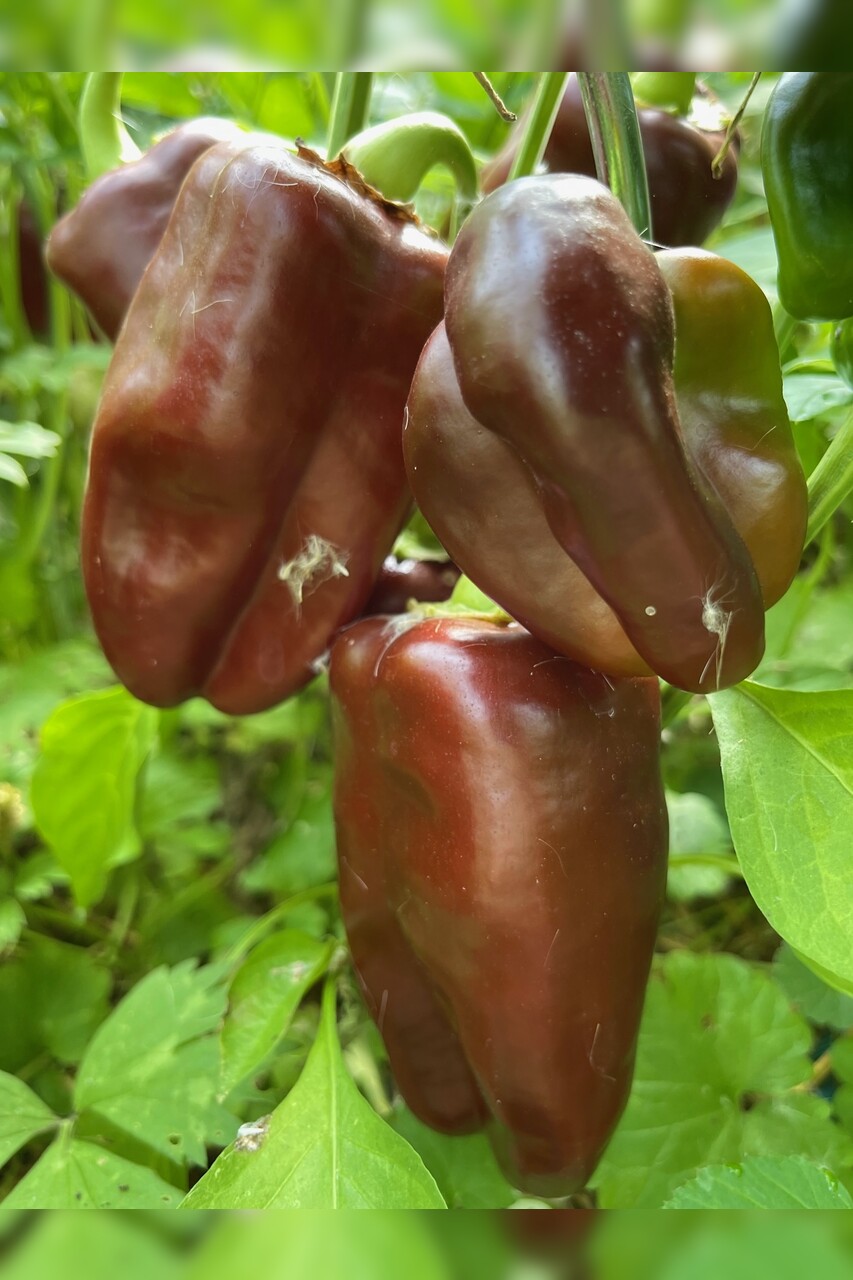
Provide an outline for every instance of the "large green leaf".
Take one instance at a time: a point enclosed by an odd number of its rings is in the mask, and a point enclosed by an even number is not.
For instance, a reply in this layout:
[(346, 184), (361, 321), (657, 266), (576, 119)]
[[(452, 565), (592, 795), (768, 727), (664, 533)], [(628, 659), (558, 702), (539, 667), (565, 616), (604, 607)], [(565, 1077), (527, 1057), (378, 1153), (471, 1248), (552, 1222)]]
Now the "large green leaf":
[(167, 1242), (146, 1216), (103, 1213), (82, 1214), (62, 1213), (44, 1214), (31, 1224), (17, 1246), (3, 1256), (3, 1280), (39, 1280), (61, 1276), (73, 1280), (114, 1280), (118, 1276), (125, 1280), (183, 1280), (185, 1265), (179, 1250)]
[(289, 929), (265, 939), (257, 946), (238, 970), (230, 986), (228, 1011), (221, 1032), (222, 1062), (222, 1092), (226, 1092), (260, 1064), (289, 1026), (292, 1017), (305, 993), (325, 971), (333, 949), (332, 942), (322, 942), (298, 930)]
[(394, 1112), (390, 1122), (420, 1155), (438, 1185), (449, 1208), (480, 1209), (508, 1208), (518, 1196), (500, 1170), (486, 1136), (480, 1133), (456, 1137), (451, 1137), (429, 1128), (416, 1118), (409, 1109), (401, 1105)]
[(28, 937), (17, 955), (0, 968), (0, 1024), (5, 1029), (0, 1044), (0, 1067), (14, 1072), (38, 1055), (45, 1052), (61, 1063), (72, 1064), (79, 1061), (98, 1024), (105, 1018), (108, 1010), (107, 1000), (112, 981), (109, 971), (88, 951), (48, 937), (33, 935)]
[(163, 968), (153, 971), (134, 987), (97, 1031), (79, 1068), (74, 1097), (76, 1110), (95, 1112), (133, 1137), (174, 1160), (206, 1165), (206, 1145), (225, 1145), (236, 1129), (236, 1120), (216, 1105), (219, 1077), (217, 1032), (224, 1010), (226, 990), (212, 969), (196, 969), (191, 961), (170, 970)]
[(133, 1163), (96, 1144), (71, 1138), (69, 1129), (64, 1129), (59, 1137), (4, 1200), (4, 1209), (71, 1209), (94, 1208), (160, 1209), (177, 1206), (181, 1194), (149, 1169)]
[(0, 1167), (4, 1164), (24, 1145), (33, 1137), (59, 1123), (53, 1113), (25, 1083), (14, 1076), (0, 1071)]
[(853, 996), (828, 985), (809, 967), (802, 962), (792, 948), (783, 943), (774, 957), (772, 970), (774, 979), (784, 990), (793, 1006), (805, 1017), (815, 1024), (841, 1030), (853, 1027)]
[(60, 705), (44, 724), (41, 737), (42, 752), (31, 781), (31, 802), (37, 826), (71, 879), (77, 901), (86, 906), (96, 902), (105, 889), (109, 865), (139, 848), (134, 822), (137, 777), (157, 733), (157, 712), (132, 698), (123, 688), (76, 697)]
[(444, 1208), (444, 1203), (435, 1183), (415, 1151), (375, 1113), (357, 1089), (344, 1066), (336, 1029), (334, 985), (327, 983), (319, 1032), (299, 1081), (272, 1115), (242, 1130), (235, 1144), (221, 1155), (190, 1192), (182, 1207), (200, 1209)]
[(811, 1075), (810, 1030), (770, 977), (730, 955), (697, 955), (679, 951), (666, 957), (650, 980), (638, 1049), (634, 1084), (626, 1112), (595, 1176), (603, 1207), (658, 1207), (702, 1166), (739, 1162), (749, 1155), (803, 1155), (838, 1172), (853, 1165), (853, 1145), (831, 1120), (829, 1103), (802, 1090)]
[(256, 1280), (397, 1280), (449, 1280), (448, 1268), (430, 1226), (418, 1214), (375, 1211), (369, 1214), (343, 1213), (327, 1210), (308, 1213), (277, 1213), (251, 1216), (219, 1215), (188, 1269), (187, 1280), (232, 1280), (236, 1276), (249, 1276)]
[(847, 1191), (829, 1171), (798, 1156), (777, 1158), (751, 1157), (736, 1165), (718, 1165), (701, 1169), (697, 1175), (678, 1189), (663, 1207), (669, 1209), (853, 1209), (853, 1200)]
[(796, 692), (745, 683), (710, 698), (721, 754), (727, 809), (735, 848), (750, 891), (771, 924), (798, 952), (847, 984), (853, 981), (853, 877), (850, 873), (850, 833), (853, 828), (853, 691)]

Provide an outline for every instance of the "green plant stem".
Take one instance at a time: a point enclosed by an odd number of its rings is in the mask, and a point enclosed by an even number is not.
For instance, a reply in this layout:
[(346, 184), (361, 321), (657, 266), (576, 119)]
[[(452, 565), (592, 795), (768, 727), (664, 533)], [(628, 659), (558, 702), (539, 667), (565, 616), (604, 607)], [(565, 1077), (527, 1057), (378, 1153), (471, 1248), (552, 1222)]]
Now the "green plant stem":
[(662, 689), (661, 698), (661, 728), (665, 729), (678, 719), (690, 704), (694, 697), (693, 693), (667, 685)]
[(780, 358), (784, 358), (784, 351), (791, 339), (799, 322), (792, 316), (777, 302), (773, 309), (773, 325), (779, 351)]
[(567, 72), (545, 72), (540, 75), (530, 112), (527, 118), (520, 145), (508, 175), (509, 180), (533, 174), (543, 155), (562, 97), (567, 77)]
[(373, 75), (369, 72), (342, 72), (337, 75), (332, 103), (327, 146), (327, 159), (333, 159), (337, 157), (348, 140), (363, 130), (367, 122)]
[[(37, 557), (54, 512), (64, 462), (64, 445), (60, 445), (54, 457), (44, 460), (40, 467), (38, 493), (28, 511), (28, 518), (19, 538), (14, 557), (17, 562), (25, 566), (32, 564)], [(52, 347), (59, 357), (67, 352), (71, 342), (71, 312), (69, 295), (60, 283), (51, 276), (49, 281), (50, 325)], [(36, 218), (40, 229), (50, 228), (55, 218), (55, 210), (53, 193), (43, 172), (35, 171), (30, 184), (30, 194), (36, 206)], [(64, 441), (67, 422), (67, 393), (64, 389), (51, 395), (43, 424), (52, 430)]]
[(647, 178), (642, 143), (629, 76), (626, 72), (577, 72), (595, 158), (599, 180), (610, 188), (623, 205), (639, 235), (644, 238), (651, 238), (653, 232)]
[(815, 538), (835, 511), (853, 491), (853, 413), (851, 413), (831, 442), (827, 450), (808, 479), (809, 515), (806, 537), (807, 544)]
[(137, 158), (140, 154), (120, 119), (122, 72), (93, 72), (87, 78), (79, 106), (79, 128), (80, 142), (89, 181), (108, 171)]
[(222, 958), (221, 963), (226, 970), (235, 967), (278, 921), (300, 906), (320, 898), (336, 898), (338, 893), (338, 882), (329, 882), (300, 891), (278, 904), (249, 927), (244, 935), (230, 946)]
[(720, 870), (735, 878), (744, 879), (743, 873), (737, 860), (734, 856), (721, 854), (699, 853), (693, 854), (676, 855), (670, 859), (670, 867), (677, 869), (684, 867), (705, 867)]
[(799, 628), (808, 613), (814, 592), (820, 584), (833, 563), (835, 547), (835, 537), (832, 525), (828, 524), (821, 530), (819, 552), (812, 566), (799, 580), (803, 585), (803, 591), (795, 609), (791, 613), (784, 633), (778, 641), (777, 650), (777, 658), (785, 660)]

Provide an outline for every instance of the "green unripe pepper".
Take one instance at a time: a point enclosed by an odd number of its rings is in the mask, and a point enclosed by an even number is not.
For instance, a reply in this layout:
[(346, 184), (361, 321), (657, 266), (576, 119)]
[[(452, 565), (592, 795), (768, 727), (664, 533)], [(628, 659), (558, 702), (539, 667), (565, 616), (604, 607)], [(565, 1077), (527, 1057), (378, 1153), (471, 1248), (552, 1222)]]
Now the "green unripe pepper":
[(839, 320), (853, 315), (853, 72), (794, 72), (783, 74), (768, 103), (762, 129), (761, 156), (765, 188), (778, 258), (778, 286), (780, 302), (790, 314), (801, 320)]

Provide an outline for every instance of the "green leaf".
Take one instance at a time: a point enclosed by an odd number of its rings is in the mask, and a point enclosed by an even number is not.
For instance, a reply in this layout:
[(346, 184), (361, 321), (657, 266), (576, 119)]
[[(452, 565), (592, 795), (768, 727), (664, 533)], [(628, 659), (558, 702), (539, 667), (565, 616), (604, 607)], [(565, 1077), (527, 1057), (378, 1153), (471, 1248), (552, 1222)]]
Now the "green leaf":
[(673, 899), (685, 901), (701, 896), (717, 896), (724, 890), (732, 874), (725, 865), (730, 858), (736, 874), (737, 866), (730, 852), (731, 844), (727, 824), (714, 803), (704, 794), (692, 792), (681, 793), (666, 791), (666, 801), (669, 819), (670, 841), (667, 893)]
[(112, 983), (109, 971), (90, 953), (78, 947), (43, 936), (30, 936), (17, 956), (0, 970), (0, 1022), (7, 1030), (0, 1043), (0, 1067), (13, 1071), (22, 1068), (32, 1057), (45, 1052), (62, 1064), (73, 1064), (79, 1061), (95, 1029), (107, 1014), (107, 999)]
[(331, 771), (316, 779), (312, 779), (305, 788), (297, 814), (287, 829), (273, 840), (264, 853), (249, 866), (240, 878), (241, 885), (250, 892), (272, 892), (287, 897), (307, 888), (333, 880), (336, 868), (335, 837), (331, 795)]
[(821, 374), (796, 372), (788, 375), (783, 379), (783, 391), (791, 422), (809, 421), (835, 408), (853, 403), (853, 391), (834, 373)]
[(478, 1209), (508, 1208), (518, 1197), (500, 1170), (485, 1133), (454, 1137), (447, 1136), (427, 1127), (406, 1107), (402, 1105), (395, 1109), (390, 1121), (396, 1131), (402, 1135), (418, 1153), (433, 1176), (449, 1208)]
[(22, 908), (15, 898), (0, 899), (0, 953), (15, 946), (26, 923), (26, 916)]
[(849, 1134), (853, 1135), (853, 1038), (848, 1034), (837, 1039), (831, 1046), (831, 1060), (833, 1073), (839, 1082), (839, 1087), (833, 1096), (833, 1106), (840, 1121)]
[(28, 477), (22, 465), (13, 458), (0, 452), (0, 479), (5, 480), (20, 488), (27, 488), (29, 484)]
[(14, 1076), (0, 1071), (0, 1166), (4, 1165), (13, 1155), (33, 1137), (59, 1123), (56, 1116), (26, 1084)]
[[(751, 1280), (757, 1277), (771, 1277), (775, 1280), (802, 1280), (806, 1276), (819, 1276), (821, 1280), (850, 1280), (849, 1246), (840, 1232), (834, 1231), (825, 1214), (815, 1218), (807, 1214), (797, 1213), (755, 1214), (685, 1215), (687, 1229), (664, 1265), (654, 1272), (654, 1280)], [(634, 1280), (632, 1267), (629, 1273)]]
[[(28, 771), (36, 752), (35, 733), (59, 701), (73, 693), (113, 682), (114, 678), (99, 650), (90, 641), (74, 640), (51, 646), (32, 655), (22, 662), (0, 665), (0, 774), (6, 778), (12, 771), (17, 776)], [(0, 589), (8, 588), (9, 583), (0, 567)], [(3, 589), (4, 613), (8, 619), (8, 596)]]
[(157, 736), (158, 713), (119, 688), (73, 698), (57, 707), (43, 726), (41, 738), (42, 753), (32, 779), (30, 797), (36, 824), (62, 866), (69, 872), (77, 901), (86, 906), (97, 901), (105, 889), (109, 866), (119, 857), (138, 846), (134, 818), (137, 778), (144, 760)]
[(229, 1006), (221, 1034), (222, 1064), (222, 1092), (226, 1093), (261, 1063), (287, 1029), (294, 1014), (305, 993), (325, 972), (333, 950), (333, 943), (319, 941), (293, 928), (267, 938), (255, 948), (236, 973), (229, 991)]
[[(144, 1280), (182, 1280), (185, 1264), (179, 1252), (167, 1243), (146, 1219), (139, 1221), (128, 1214), (42, 1214), (29, 1228), (14, 1250), (4, 1254), (2, 1280), (33, 1280), (44, 1277), (77, 1277), (84, 1274), (86, 1280)], [(81, 1260), (79, 1272), (69, 1260)]]
[(190, 1192), (182, 1207), (200, 1209), (303, 1208), (440, 1208), (445, 1206), (435, 1182), (411, 1147), (381, 1120), (358, 1091), (344, 1066), (335, 1021), (335, 988), (330, 980), (324, 993), (321, 1026), (299, 1081), (271, 1116), (242, 1132), (235, 1144), (221, 1155)]
[(75, 1109), (93, 1111), (130, 1135), (173, 1160), (206, 1165), (206, 1145), (224, 1145), (233, 1135), (237, 1121), (215, 1103), (220, 1074), (216, 1036), (225, 1006), (225, 994), (219, 973), (211, 967), (198, 969), (189, 961), (169, 971), (163, 968), (153, 971), (134, 987), (96, 1032), (81, 1064), (75, 1086)]
[(809, 967), (802, 962), (793, 949), (783, 944), (774, 955), (772, 971), (775, 980), (785, 992), (793, 1006), (805, 1017), (815, 1024), (841, 1030), (853, 1027), (853, 997), (828, 985)]
[(431, 1226), (420, 1215), (377, 1210), (367, 1214), (326, 1211), (307, 1213), (276, 1213), (250, 1216), (221, 1215), (189, 1266), (186, 1280), (234, 1280), (235, 1276), (251, 1276), (253, 1280), (400, 1280), (450, 1280), (444, 1253)]
[(176, 1207), (181, 1198), (181, 1193), (147, 1169), (90, 1142), (70, 1139), (70, 1130), (64, 1130), (59, 1139), (46, 1151), (33, 1168), (13, 1189), (3, 1203), (4, 1209), (72, 1209), (95, 1208), (159, 1209)]
[(677, 1189), (672, 1197), (663, 1205), (663, 1209), (853, 1209), (853, 1200), (832, 1172), (797, 1156), (779, 1158), (751, 1157), (734, 1166), (713, 1166), (701, 1169), (695, 1177)]
[(802, 692), (773, 689), (748, 682), (709, 698), (721, 752), (727, 809), (735, 848), (750, 892), (774, 929), (802, 954), (845, 981), (853, 981), (853, 878), (850, 874), (849, 832), (853, 829), (853, 691)]
[(41, 426), (37, 423), (28, 421), (11, 422), (0, 419), (0, 452), (32, 458), (46, 458), (54, 456), (61, 443), (61, 437), (56, 433)]
[(594, 1178), (602, 1207), (657, 1207), (703, 1165), (740, 1162), (747, 1155), (801, 1155), (839, 1170), (853, 1164), (853, 1146), (831, 1121), (828, 1102), (795, 1089), (811, 1077), (810, 1030), (769, 977), (731, 955), (669, 954), (656, 970), (649, 985), (638, 1050), (634, 1084), (626, 1112)]
[(769, 224), (757, 229), (752, 229), (736, 235), (729, 236), (716, 246), (716, 251), (737, 265), (755, 280), (772, 299), (776, 297), (777, 260), (774, 240)]

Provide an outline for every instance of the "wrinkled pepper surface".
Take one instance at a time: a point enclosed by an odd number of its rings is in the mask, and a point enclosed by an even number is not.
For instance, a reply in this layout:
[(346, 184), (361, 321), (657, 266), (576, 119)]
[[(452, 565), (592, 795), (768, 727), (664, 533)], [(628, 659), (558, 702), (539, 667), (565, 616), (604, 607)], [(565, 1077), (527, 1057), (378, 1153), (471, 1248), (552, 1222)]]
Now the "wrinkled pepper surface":
[(608, 680), (557, 655), (518, 626), (455, 618), (413, 621), (381, 618), (356, 622), (335, 640), (330, 666), (336, 765), (335, 804), (342, 910), (358, 978), (386, 1046), (396, 1082), (408, 1105), (426, 1124), (452, 1134), (485, 1128), (513, 1186), (541, 1195), (567, 1195), (585, 1185), (616, 1124), (629, 1092), (638, 1028), (666, 875), (667, 821), (659, 771), (659, 697), (656, 680)]
[(78, 295), (105, 336), (115, 340), (136, 288), (163, 235), (180, 188), (195, 160), (217, 142), (238, 140), (247, 136), (235, 123), (213, 118), (199, 118), (176, 127), (135, 161), (102, 175), (86, 190), (77, 205), (55, 225), (47, 242), (46, 259), (51, 271)]
[[(453, 248), (446, 280), (446, 339), (440, 329), (425, 352), (410, 395), (404, 438), (410, 481), (420, 508), (457, 563), (481, 588), (555, 647), (605, 671), (627, 671), (652, 671), (677, 686), (702, 692), (724, 687), (751, 673), (763, 652), (763, 600), (752, 559), (715, 489), (686, 451), (673, 388), (673, 311), (670, 293), (654, 254), (642, 244), (616, 200), (598, 183), (582, 177), (547, 176), (519, 180), (495, 192), (471, 214)], [(566, 590), (565, 558), (573, 561), (589, 584), (582, 609)], [(579, 634), (581, 649), (566, 642)]]
[(853, 315), (853, 255), (851, 251), (851, 228), (853, 224), (853, 72), (791, 72), (782, 75), (767, 104), (762, 125), (761, 160), (767, 203), (777, 252), (779, 300), (787, 311), (798, 319), (814, 321), (843, 319)]
[(296, 156), (274, 142), (216, 144), (201, 156), (186, 178), (162, 240), (140, 284), (115, 347), (93, 431), (82, 531), (82, 563), (96, 633), (119, 678), (141, 700), (167, 707), (199, 693), (230, 714), (252, 713), (274, 705), (309, 680), (336, 629), (359, 615), (410, 505), (400, 439), (406, 397), (420, 349), (441, 314), (446, 249), (424, 233), (409, 214), (374, 197), (342, 163), (329, 169), (309, 151)]
[[(652, 219), (651, 240), (660, 245), (675, 247), (702, 244), (720, 222), (735, 193), (738, 169), (737, 142), (727, 152), (718, 178), (712, 173), (712, 163), (725, 138), (725, 126), (705, 128), (697, 121), (674, 115), (661, 109), (640, 107), (637, 112), (646, 165)], [(543, 157), (544, 170), (551, 173), (572, 173), (596, 177), (596, 166), (577, 75), (570, 75)], [(483, 170), (481, 184), (484, 192), (490, 192), (505, 182), (521, 142), (523, 118), (511, 133), (503, 149)], [(697, 100), (708, 114), (712, 105)]]

